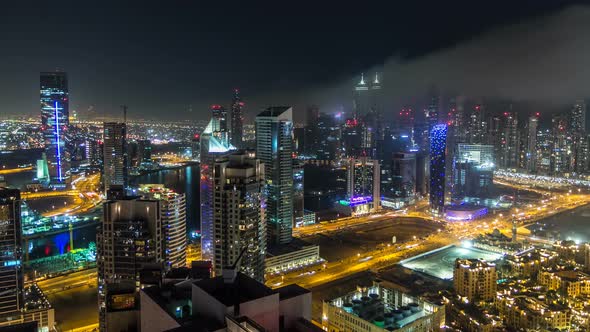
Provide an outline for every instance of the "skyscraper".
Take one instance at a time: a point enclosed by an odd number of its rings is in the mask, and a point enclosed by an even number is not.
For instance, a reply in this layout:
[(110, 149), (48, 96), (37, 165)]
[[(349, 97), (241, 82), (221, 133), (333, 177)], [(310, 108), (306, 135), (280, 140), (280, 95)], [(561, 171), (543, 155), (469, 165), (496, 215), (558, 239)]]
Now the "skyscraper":
[(372, 202), (371, 206), (373, 211), (378, 210), (380, 206), (381, 191), (380, 190), (380, 176), (381, 174), (379, 161), (365, 157), (361, 157), (356, 159), (353, 158), (349, 159), (347, 169), (347, 195), (350, 202), (354, 202), (361, 199)]
[(293, 181), (292, 142), (293, 124), (291, 107), (283, 106), (279, 107), (270, 107), (256, 116), (256, 156), (265, 166), (265, 176), (266, 182), (265, 189), (267, 200), (266, 214), (267, 218), (267, 229), (270, 245), (290, 243), (292, 236), (293, 214)]
[[(518, 130), (518, 124), (517, 113), (510, 111), (512, 112), (504, 112), (504, 116), (502, 122), (503, 126), (501, 134), (501, 162), (500, 167), (507, 168), (518, 168), (518, 163), (520, 136)], [(510, 110), (512, 110), (512, 106), (510, 106)]]
[(550, 174), (552, 175), (559, 176), (570, 170), (571, 152), (570, 136), (571, 132), (570, 130), (567, 116), (563, 114), (557, 114), (552, 117), (552, 130), (550, 140), (552, 144), (551, 150), (550, 169)]
[(353, 89), (353, 117), (357, 119), (364, 117), (365, 114), (367, 114), (370, 108), (371, 101), (370, 100), (369, 84), (365, 80), (364, 73), (361, 73), (360, 79)]
[(215, 109), (213, 115), (209, 123), (203, 132), (199, 135), (200, 143), (200, 194), (201, 216), (201, 251), (203, 260), (214, 261), (214, 256), (214, 184), (213, 171), (216, 158), (227, 156), (235, 149), (229, 142), (229, 137), (227, 131), (221, 131), (220, 120), (216, 115)]
[(294, 228), (295, 226), (303, 224), (304, 212), (304, 165), (301, 161), (294, 159), (293, 162), (293, 223)]
[(64, 72), (42, 72), (40, 75), (40, 96), (41, 118), (41, 128), (45, 141), (45, 152), (47, 156), (48, 166), (50, 178), (50, 186), (57, 188), (65, 188), (69, 183), (70, 157), (68, 149), (67, 135), (69, 124), (69, 98), (67, 74)]
[(120, 189), (124, 189), (127, 187), (128, 173), (128, 156), (126, 136), (126, 123), (108, 122), (104, 122), (104, 140), (103, 167), (103, 181), (105, 193), (107, 196), (110, 190), (115, 188)]
[(442, 216), (444, 211), (445, 195), (446, 150), (447, 128), (447, 124), (438, 124), (433, 127), (430, 134), (430, 208), (432, 213), (438, 216)]
[[(223, 269), (231, 266), (237, 263), (238, 270), (259, 282), (264, 282), (264, 261), (266, 250), (266, 227), (263, 210), (264, 202), (263, 192), (264, 184), (264, 165), (251, 154), (243, 153), (237, 153), (216, 160), (214, 166), (214, 201), (215, 205), (213, 237), (215, 241), (213, 267), (216, 276), (222, 275)], [(238, 260), (242, 251), (245, 251), (240, 260)]]
[(230, 141), (232, 145), (238, 148), (242, 148), (243, 134), (243, 112), (244, 102), (241, 100), (238, 89), (234, 89), (234, 96), (232, 102), (230, 111), (231, 113), (231, 139)]
[(484, 301), (491, 301), (496, 297), (497, 279), (495, 264), (477, 259), (457, 259), (455, 263), (453, 281), (455, 291), (461, 296), (466, 298), (469, 302)]
[(538, 112), (536, 115), (530, 116), (528, 122), (527, 127), (527, 140), (526, 163), (526, 168), (528, 172), (532, 173), (536, 173), (537, 169), (537, 143), (538, 117)]
[(572, 163), (573, 161), (572, 170), (578, 173), (583, 173), (587, 171), (589, 165), (588, 148), (588, 143), (586, 133), (586, 105), (583, 100), (579, 100), (574, 105), (572, 109), (571, 116), (570, 125), (572, 133), (572, 138), (573, 144), (572, 151), (573, 154)]
[(121, 200), (109, 201), (103, 204), (104, 214), (102, 225), (98, 227), (97, 234), (98, 301), (99, 307), (99, 326), (101, 331), (137, 330), (139, 302), (139, 291), (143, 286), (158, 282), (160, 278), (150, 278), (148, 271), (161, 271), (165, 258), (163, 247), (162, 228), (161, 216), (159, 212), (159, 202), (155, 200), (142, 200), (135, 198), (128, 198)]
[(0, 188), (0, 242), (2, 246), (2, 255), (0, 255), (0, 316), (7, 316), (16, 314), (24, 307), (23, 294), (22, 247), (21, 249), (22, 238), (20, 205), (21, 207), (20, 191), (16, 189)]
[(215, 104), (211, 106), (212, 118), (216, 120), (213, 123), (213, 131), (216, 132), (223, 132), (228, 133), (227, 116), (227, 112), (226, 110), (223, 106)]
[(187, 263), (186, 259), (187, 239), (186, 224), (187, 226), (186, 211), (186, 198), (185, 194), (177, 193), (161, 184), (141, 184), (138, 192), (146, 199), (158, 201), (162, 228), (162, 234), (164, 241), (163, 247), (165, 264), (167, 269), (173, 268), (186, 267)]

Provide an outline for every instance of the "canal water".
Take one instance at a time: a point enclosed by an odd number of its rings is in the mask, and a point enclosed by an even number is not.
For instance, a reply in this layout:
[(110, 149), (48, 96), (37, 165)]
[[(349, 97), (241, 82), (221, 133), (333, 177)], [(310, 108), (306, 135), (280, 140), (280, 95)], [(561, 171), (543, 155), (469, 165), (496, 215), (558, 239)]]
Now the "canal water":
[(544, 219), (528, 227), (534, 234), (544, 237), (563, 240), (572, 240), (579, 243), (586, 242), (590, 242), (590, 204), (570, 211), (567, 211)]
[[(186, 194), (187, 210), (187, 230), (189, 233), (199, 229), (199, 216), (200, 212), (199, 195), (199, 167), (196, 165), (191, 165), (183, 168), (159, 171), (138, 176), (131, 179), (131, 185), (146, 184), (150, 183), (154, 184), (159, 183), (163, 184), (177, 192)], [(70, 232), (66, 230), (63, 232), (38, 238), (31, 239), (24, 244), (30, 260), (63, 254), (70, 250)], [(73, 231), (73, 238), (74, 248), (88, 248), (89, 244), (96, 241), (96, 229), (97, 225), (93, 224), (75, 229)]]

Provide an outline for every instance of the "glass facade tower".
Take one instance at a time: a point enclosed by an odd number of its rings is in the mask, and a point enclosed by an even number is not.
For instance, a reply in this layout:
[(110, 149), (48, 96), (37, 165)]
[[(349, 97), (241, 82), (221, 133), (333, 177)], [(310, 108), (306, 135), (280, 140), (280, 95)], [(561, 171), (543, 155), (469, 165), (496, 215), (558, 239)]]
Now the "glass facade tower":
[(438, 216), (442, 216), (444, 211), (445, 195), (445, 183), (446, 161), (446, 148), (447, 128), (447, 124), (438, 124), (433, 126), (430, 135), (430, 208), (432, 213)]
[(41, 119), (41, 128), (45, 142), (45, 152), (47, 157), (50, 180), (50, 186), (57, 188), (63, 188), (67, 186), (69, 182), (70, 156), (68, 151), (67, 138), (69, 124), (68, 85), (67, 74), (64, 72), (44, 72), (40, 74), (40, 97)]

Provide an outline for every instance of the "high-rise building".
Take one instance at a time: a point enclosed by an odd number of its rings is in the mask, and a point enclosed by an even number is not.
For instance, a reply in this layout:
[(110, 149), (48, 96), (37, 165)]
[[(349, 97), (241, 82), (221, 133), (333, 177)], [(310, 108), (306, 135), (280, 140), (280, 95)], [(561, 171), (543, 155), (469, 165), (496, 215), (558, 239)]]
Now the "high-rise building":
[(161, 215), (159, 211), (159, 202), (155, 200), (141, 200), (137, 198), (128, 198), (121, 200), (109, 201), (103, 204), (104, 214), (102, 225), (98, 227), (97, 234), (98, 301), (99, 307), (99, 327), (101, 331), (137, 330), (139, 304), (139, 290), (147, 285), (157, 284), (159, 280), (157, 276), (163, 268), (165, 257)]
[(415, 197), (416, 189), (416, 155), (412, 153), (397, 152), (393, 154), (390, 162), (381, 163), (381, 182), (380, 186), (381, 198), (381, 205), (385, 208), (389, 208), (398, 209), (402, 207)]
[(270, 245), (290, 243), (292, 236), (293, 214), (293, 182), (292, 141), (293, 124), (291, 107), (270, 107), (256, 116), (256, 156), (265, 166), (265, 174), (266, 182), (265, 189), (267, 200), (267, 208), (266, 212), (267, 222), (267, 229)]
[(552, 117), (552, 128), (550, 140), (552, 143), (551, 151), (550, 170), (550, 175), (560, 176), (569, 171), (570, 171), (571, 151), (571, 133), (568, 121), (567, 116), (563, 114), (557, 114)]
[(214, 111), (211, 120), (203, 132), (199, 135), (200, 149), (200, 187), (201, 225), (201, 251), (203, 260), (214, 261), (214, 217), (214, 175), (213, 171), (216, 158), (227, 156), (235, 149), (229, 142), (229, 137), (227, 131), (221, 131), (220, 120)]
[(446, 169), (446, 150), (447, 128), (447, 124), (438, 124), (433, 127), (430, 134), (430, 208), (432, 213), (438, 216), (442, 216), (444, 212), (445, 197)]
[(200, 134), (196, 133), (198, 134), (194, 134), (192, 139), (191, 140), (192, 159), (196, 161), (200, 161), (200, 138)]
[(475, 144), (481, 144), (485, 142), (485, 138), (486, 130), (484, 106), (480, 104), (475, 104), (469, 114), (465, 128), (461, 128), (457, 125), (458, 132), (465, 131), (464, 138), (468, 143)]
[(348, 160), (347, 175), (347, 195), (350, 202), (354, 202), (362, 200), (372, 202), (371, 209), (374, 211), (380, 209), (380, 200), (381, 196), (380, 185), (380, 163), (376, 160), (372, 160), (367, 157), (361, 157), (356, 159), (352, 158)]
[[(215, 244), (213, 248), (214, 255), (213, 268), (216, 276), (221, 276), (224, 269), (236, 264), (239, 271), (260, 282), (264, 281), (264, 262), (266, 251), (266, 226), (264, 218), (264, 199), (263, 195), (264, 181), (264, 166), (259, 160), (255, 159), (253, 153), (236, 153), (223, 158), (219, 158), (215, 161), (213, 174), (215, 184), (214, 191), (214, 202), (215, 206), (213, 236)], [(238, 260), (243, 250), (244, 254)]]
[(137, 150), (138, 156), (138, 164), (140, 165), (143, 163), (150, 163), (151, 161), (152, 149), (151, 141), (148, 139), (144, 140), (140, 140), (137, 142), (138, 146), (138, 152)]
[(304, 214), (304, 163), (298, 160), (293, 159), (293, 164), (293, 226), (295, 227), (299, 225), (303, 224)]
[(69, 184), (70, 156), (68, 149), (67, 137), (69, 124), (69, 95), (67, 74), (64, 72), (42, 72), (40, 75), (40, 96), (41, 118), (41, 128), (45, 141), (45, 152), (47, 156), (48, 166), (50, 178), (50, 186), (57, 188), (64, 188)]
[(21, 204), (20, 191), (16, 189), (11, 189), (0, 187), (0, 242), (2, 246), (2, 254), (0, 257), (0, 316), (11, 316), (16, 314), (24, 307), (23, 294), (22, 238), (21, 219)]
[(213, 128), (212, 128), (214, 132), (222, 132), (229, 133), (228, 131), (227, 118), (227, 111), (223, 106), (217, 104), (211, 105), (212, 118), (216, 121), (213, 121)]
[(363, 123), (355, 118), (347, 119), (342, 129), (342, 143), (344, 156), (350, 158), (360, 157), (364, 155), (363, 141), (363, 137), (365, 132), (365, 127)]
[(494, 147), (491, 145), (475, 144), (471, 144), (459, 143), (457, 149), (457, 153), (455, 157), (455, 162), (472, 162), (478, 165), (485, 165), (493, 167), (494, 163)]
[(536, 115), (530, 116), (528, 121), (527, 128), (527, 140), (526, 161), (526, 168), (529, 173), (536, 173), (537, 169), (537, 136), (539, 117), (538, 119), (539, 113), (536, 113)]
[(304, 151), (306, 155), (311, 156), (317, 155), (320, 148), (319, 146), (319, 142), (321, 138), (319, 131), (319, 108), (315, 105), (311, 105), (306, 110), (306, 119), (305, 132), (304, 145), (305, 143)]
[(162, 234), (164, 241), (163, 247), (164, 253), (164, 259), (167, 269), (183, 267), (187, 267), (187, 257), (186, 253), (187, 245), (187, 237), (186, 198), (185, 194), (177, 193), (161, 184), (141, 184), (138, 192), (146, 199), (159, 201), (159, 207), (162, 230)]
[(245, 104), (240, 97), (238, 89), (234, 89), (234, 95), (232, 101), (230, 112), (231, 112), (231, 137), (230, 141), (232, 145), (238, 148), (242, 148), (243, 136), (243, 120), (244, 122), (243, 113), (243, 108)]
[[(503, 168), (518, 168), (520, 140), (520, 136), (518, 130), (518, 121), (517, 114), (511, 111), (509, 112), (504, 112), (503, 116), (500, 146), (501, 153), (499, 166)], [(512, 110), (512, 106), (510, 106), (510, 110)]]
[(370, 101), (369, 83), (365, 81), (364, 73), (361, 73), (360, 79), (353, 89), (353, 117), (358, 119), (364, 117), (369, 111), (371, 102)]
[(453, 282), (456, 293), (461, 296), (466, 298), (469, 302), (488, 301), (494, 300), (496, 296), (497, 281), (497, 277), (495, 264), (487, 262), (483, 260), (476, 259), (472, 260), (468, 259), (457, 259), (454, 268)]
[(571, 112), (570, 126), (572, 138), (572, 163), (571, 167), (573, 171), (579, 174), (584, 173), (588, 170), (589, 163), (588, 150), (588, 144), (586, 132), (586, 105), (583, 100), (579, 100), (574, 105)]
[(333, 161), (339, 159), (341, 146), (340, 127), (334, 114), (320, 113), (317, 121), (318, 141), (318, 145), (316, 150), (317, 159), (322, 160), (328, 160)]
[(122, 188), (123, 190), (127, 187), (128, 175), (128, 154), (126, 136), (126, 123), (108, 122), (104, 122), (103, 169), (103, 181), (105, 193), (106, 195), (112, 188)]

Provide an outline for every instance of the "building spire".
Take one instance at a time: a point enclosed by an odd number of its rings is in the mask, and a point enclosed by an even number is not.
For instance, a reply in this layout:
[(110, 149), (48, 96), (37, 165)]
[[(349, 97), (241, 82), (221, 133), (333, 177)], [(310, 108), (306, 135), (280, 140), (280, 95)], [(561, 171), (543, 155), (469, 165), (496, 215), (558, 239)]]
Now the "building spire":
[(380, 83), (379, 80), (378, 76), (378, 72), (376, 72), (375, 75), (375, 79), (373, 83), (375, 84), (379, 84)]
[(359, 83), (361, 85), (365, 85), (364, 78), (364, 73), (361, 73), (361, 79)]

